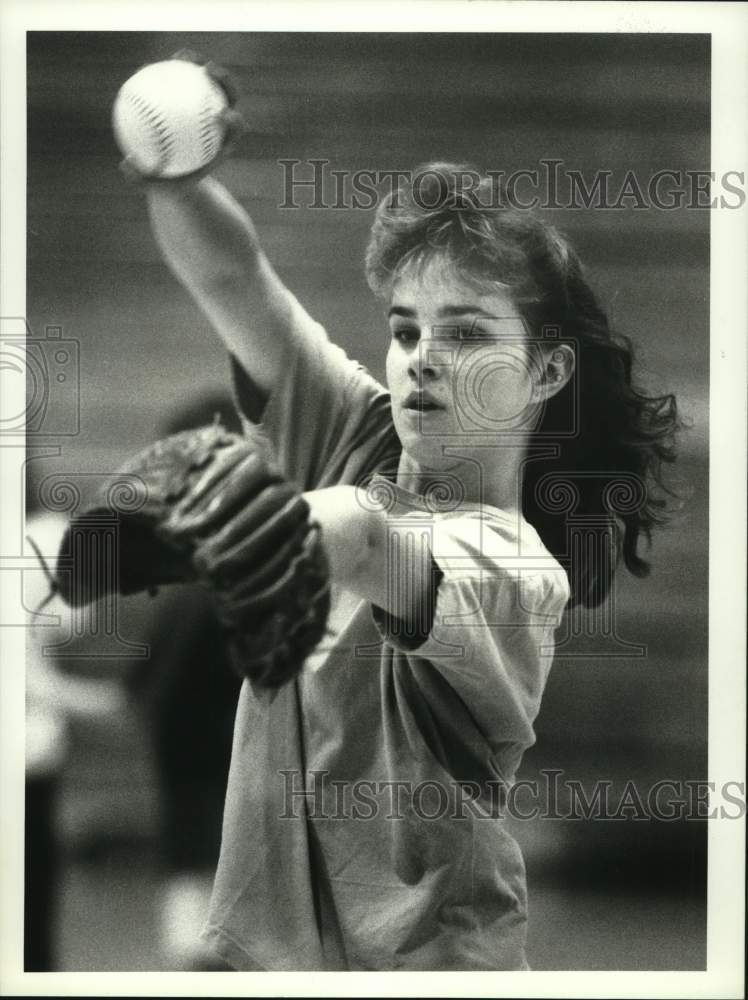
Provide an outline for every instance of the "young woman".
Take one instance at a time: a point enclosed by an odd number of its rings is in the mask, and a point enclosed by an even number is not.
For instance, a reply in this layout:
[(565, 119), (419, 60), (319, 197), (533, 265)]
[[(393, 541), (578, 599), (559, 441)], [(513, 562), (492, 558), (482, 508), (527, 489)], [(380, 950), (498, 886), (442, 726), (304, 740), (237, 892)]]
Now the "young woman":
[[(605, 599), (619, 558), (635, 574), (646, 572), (637, 545), (662, 516), (659, 463), (671, 459), (676, 417), (674, 398), (648, 399), (631, 386), (631, 349), (612, 335), (569, 242), (529, 212), (491, 207), (486, 184), (467, 194), (459, 189), (462, 165), (432, 164), (381, 203), (366, 256), (367, 277), (388, 313), (387, 388), (330, 342), (272, 270), (246, 213), (214, 178), (146, 185), (154, 234), (170, 266), (208, 316), (232, 355), (237, 402), (246, 420), (262, 424), (288, 477), (303, 491), (322, 530), (335, 588), (329, 636), (307, 661), (298, 678), (267, 700), (244, 683), (237, 714), (221, 854), (205, 937), (237, 969), (300, 970), (525, 969), (526, 880), (520, 850), (503, 825), (503, 807), (524, 751), (534, 742), (533, 728), (553, 654), (553, 636), (568, 603), (595, 604)], [(605, 545), (574, 552), (567, 536), (567, 506), (556, 502), (560, 483), (574, 499), (574, 512), (606, 525)], [(623, 479), (630, 495), (618, 512), (610, 499)]]

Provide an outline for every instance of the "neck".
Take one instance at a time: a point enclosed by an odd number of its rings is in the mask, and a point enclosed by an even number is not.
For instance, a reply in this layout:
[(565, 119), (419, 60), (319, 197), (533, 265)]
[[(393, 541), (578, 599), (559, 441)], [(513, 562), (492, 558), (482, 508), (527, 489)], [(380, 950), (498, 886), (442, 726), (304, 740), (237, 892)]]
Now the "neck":
[(478, 503), (494, 506), (509, 513), (521, 511), (522, 463), (525, 453), (525, 445), (473, 449), (467, 454), (457, 447), (444, 449), (447, 453), (438, 468), (425, 466), (403, 450), (398, 469), (397, 484), (413, 493), (425, 495), (434, 490), (436, 499), (445, 500), (451, 495), (463, 502)]

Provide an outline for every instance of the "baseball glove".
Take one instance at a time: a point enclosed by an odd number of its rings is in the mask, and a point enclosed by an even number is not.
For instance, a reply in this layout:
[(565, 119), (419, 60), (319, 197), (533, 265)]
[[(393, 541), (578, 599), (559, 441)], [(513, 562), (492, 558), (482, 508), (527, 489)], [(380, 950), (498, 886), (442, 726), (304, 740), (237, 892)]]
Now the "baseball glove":
[[(212, 589), (237, 670), (263, 687), (277, 688), (295, 675), (325, 632), (330, 600), (328, 565), (318, 524), (311, 520), (309, 504), (284, 478), (273, 461), (268, 441), (258, 431), (239, 436), (217, 425), (182, 432), (157, 442), (133, 458), (120, 470), (118, 487), (131, 490), (126, 505), (120, 505), (114, 518), (111, 498), (77, 515), (70, 523), (59, 552), (55, 586), (69, 605), (85, 605), (113, 590), (126, 595), (175, 582), (202, 581)], [(118, 544), (111, 543), (113, 520)]]

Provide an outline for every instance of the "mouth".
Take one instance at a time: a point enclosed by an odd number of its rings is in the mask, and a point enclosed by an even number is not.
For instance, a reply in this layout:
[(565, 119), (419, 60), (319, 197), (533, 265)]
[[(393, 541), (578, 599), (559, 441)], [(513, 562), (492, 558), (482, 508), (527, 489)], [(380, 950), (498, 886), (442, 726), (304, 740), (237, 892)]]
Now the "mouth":
[(414, 391), (409, 394), (405, 399), (403, 403), (403, 408), (407, 410), (424, 413), (443, 409), (445, 408), (427, 393), (422, 391), (418, 392)]

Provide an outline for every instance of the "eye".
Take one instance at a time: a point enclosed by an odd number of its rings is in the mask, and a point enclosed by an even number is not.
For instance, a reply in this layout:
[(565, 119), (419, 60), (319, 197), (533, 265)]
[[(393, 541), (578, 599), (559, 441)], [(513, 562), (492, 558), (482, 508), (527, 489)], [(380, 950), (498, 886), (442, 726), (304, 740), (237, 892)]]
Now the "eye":
[(393, 339), (404, 345), (411, 345), (417, 343), (420, 337), (420, 330), (415, 327), (401, 327), (393, 330), (392, 335)]
[(435, 339), (459, 341), (469, 337), (473, 332), (472, 327), (453, 324), (446, 324), (433, 327), (433, 335)]

